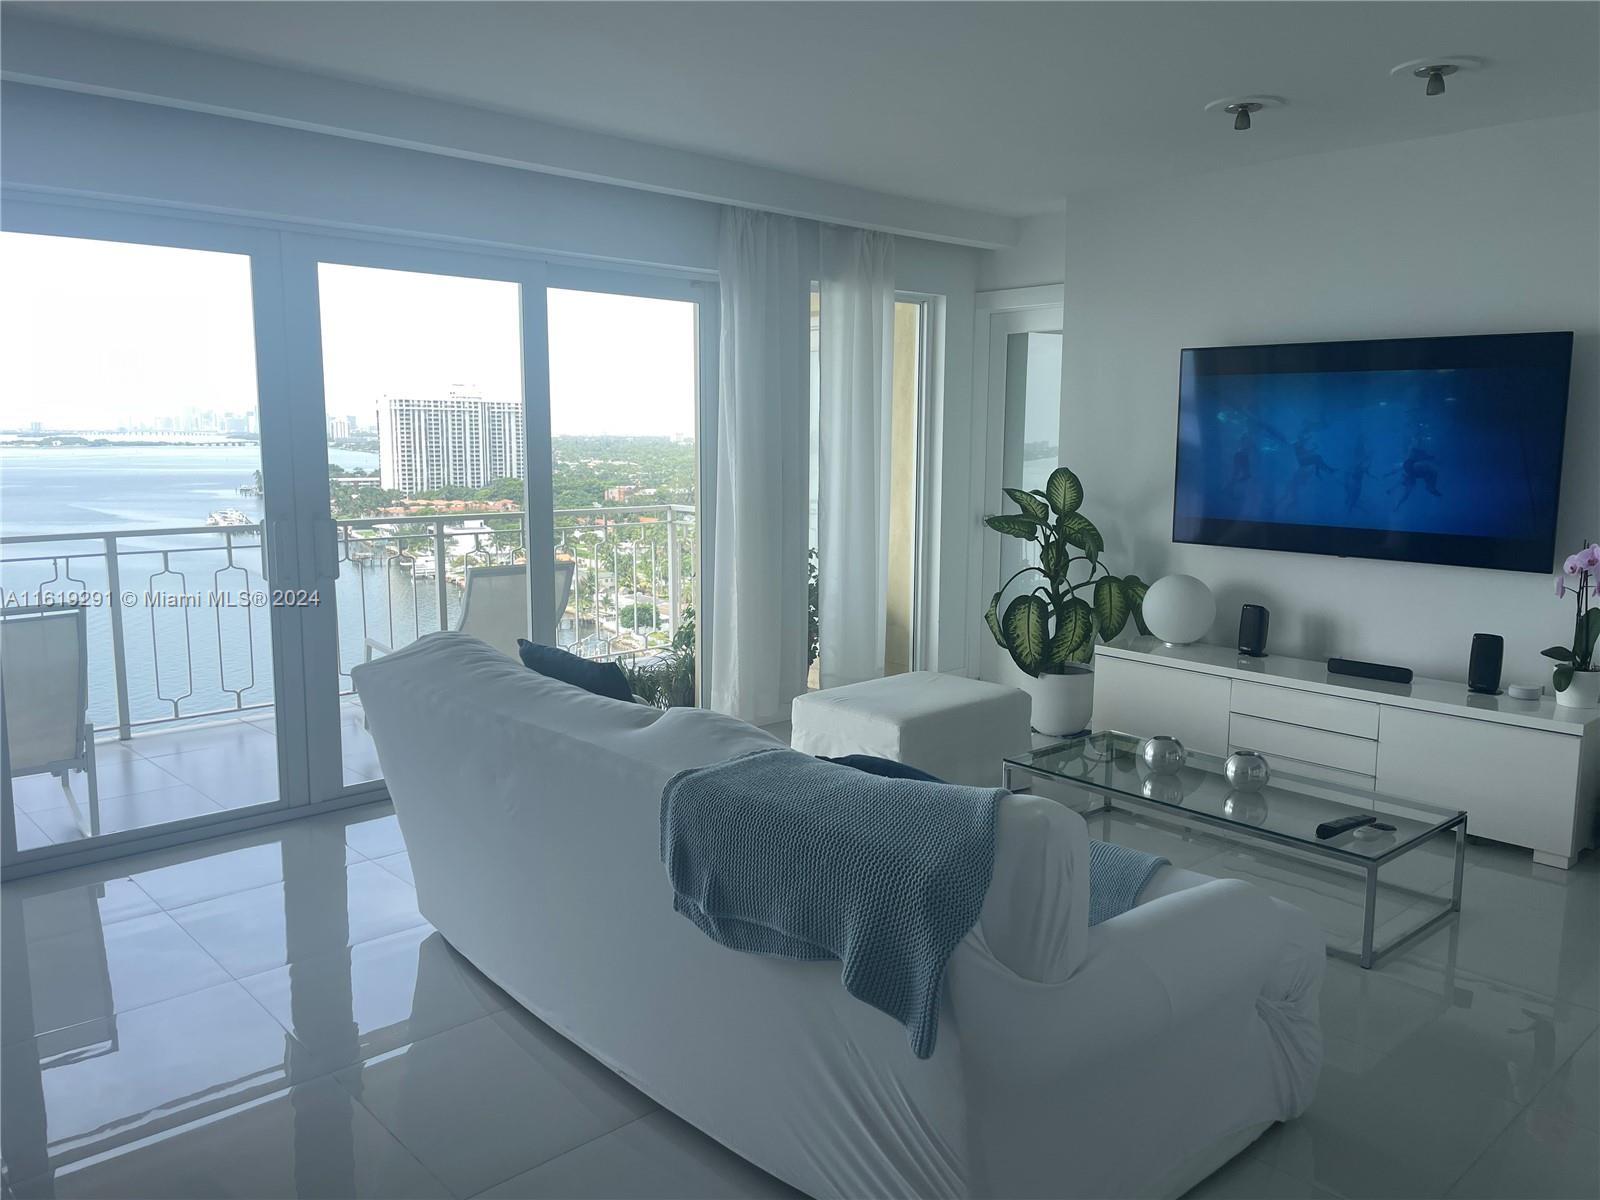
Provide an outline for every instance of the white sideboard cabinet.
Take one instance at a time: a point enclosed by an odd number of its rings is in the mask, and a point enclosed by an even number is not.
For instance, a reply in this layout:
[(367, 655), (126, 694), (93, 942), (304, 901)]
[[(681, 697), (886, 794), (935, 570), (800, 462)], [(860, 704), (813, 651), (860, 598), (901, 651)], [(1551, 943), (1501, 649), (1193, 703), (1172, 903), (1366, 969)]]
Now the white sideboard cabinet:
[(1206, 645), (1168, 646), (1154, 639), (1139, 639), (1126, 646), (1100, 646), (1095, 657), (1094, 727), (1145, 736), (1164, 732), (1191, 748), (1220, 756), (1244, 748), (1260, 751), (1288, 771), (1468, 811), (1468, 833), (1530, 849), (1539, 863), (1565, 868), (1596, 841), (1596, 818), (1600, 808), (1600, 710), (1558, 707), (1550, 696), (1533, 702), (1469, 693), (1463, 683), (1419, 678), (1404, 686), (1327, 673), (1326, 663), (1275, 656), (1246, 658), (1229, 647)]

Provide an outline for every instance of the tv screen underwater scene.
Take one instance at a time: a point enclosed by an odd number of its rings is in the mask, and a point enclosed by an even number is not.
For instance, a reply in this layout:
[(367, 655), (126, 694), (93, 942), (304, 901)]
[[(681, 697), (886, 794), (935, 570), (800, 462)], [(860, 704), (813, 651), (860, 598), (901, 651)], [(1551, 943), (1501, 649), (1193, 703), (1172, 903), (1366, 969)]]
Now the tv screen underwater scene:
[(1548, 571), (1553, 559), (1572, 337), (1568, 333), (1187, 349), (1182, 352), (1173, 533), (1175, 541), (1533, 571)]

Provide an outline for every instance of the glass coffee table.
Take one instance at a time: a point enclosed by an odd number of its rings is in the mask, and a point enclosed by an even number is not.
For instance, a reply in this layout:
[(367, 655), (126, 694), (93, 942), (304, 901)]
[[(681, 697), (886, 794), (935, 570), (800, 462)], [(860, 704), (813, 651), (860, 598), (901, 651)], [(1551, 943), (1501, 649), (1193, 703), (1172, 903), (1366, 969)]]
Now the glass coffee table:
[[(1364, 875), (1365, 897), (1359, 953), (1330, 945), (1328, 953), (1356, 961), (1364, 968), (1446, 922), (1460, 911), (1465, 853), (1467, 814), (1293, 773), (1292, 766), (1273, 763), (1269, 785), (1252, 793), (1233, 789), (1224, 775), (1224, 759), (1190, 750), (1178, 772), (1154, 773), (1139, 757), (1143, 739), (1113, 732), (1087, 733), (1004, 761), (1004, 785), (1010, 790), (1028, 790), (1028, 779), (1055, 781), (1086, 801), (1084, 807), (1071, 806), (1086, 816), (1127, 808), (1155, 813), (1185, 824), (1195, 824), (1351, 868)], [(1381, 947), (1373, 945), (1380, 869), (1440, 837), (1455, 839), (1451, 895), (1445, 908)], [(1355, 815), (1374, 816), (1387, 828), (1369, 826), (1322, 839), (1315, 832), (1320, 824)], [(1440, 901), (1437, 895), (1415, 893), (1419, 900)]]

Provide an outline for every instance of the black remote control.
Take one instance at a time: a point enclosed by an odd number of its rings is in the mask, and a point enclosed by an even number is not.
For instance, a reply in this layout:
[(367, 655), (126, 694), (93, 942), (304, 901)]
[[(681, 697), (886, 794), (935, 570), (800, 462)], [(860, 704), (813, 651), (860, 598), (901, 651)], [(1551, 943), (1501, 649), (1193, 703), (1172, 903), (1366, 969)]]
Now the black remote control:
[(1376, 823), (1377, 817), (1370, 815), (1355, 815), (1318, 824), (1316, 834), (1319, 839), (1325, 840), (1330, 839), (1348, 831)]

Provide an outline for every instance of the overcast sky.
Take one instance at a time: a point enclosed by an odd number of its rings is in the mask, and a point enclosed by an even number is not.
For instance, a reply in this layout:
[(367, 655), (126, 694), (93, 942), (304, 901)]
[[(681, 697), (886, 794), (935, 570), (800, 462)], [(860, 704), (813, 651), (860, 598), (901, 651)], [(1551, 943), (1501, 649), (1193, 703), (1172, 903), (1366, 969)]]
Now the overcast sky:
[[(256, 405), (248, 259), (236, 255), (6, 233), (0, 235), (0, 426), (107, 428), (181, 415), (188, 408), (244, 413)], [(327, 417), (357, 415), (367, 425), (382, 394), (440, 395), (453, 386), (479, 389), (486, 398), (515, 398), (521, 389), (518, 285), (500, 282), (325, 264), (319, 273)], [(694, 427), (695, 313), (688, 303), (555, 290), (549, 293), (552, 433), (691, 434)]]

